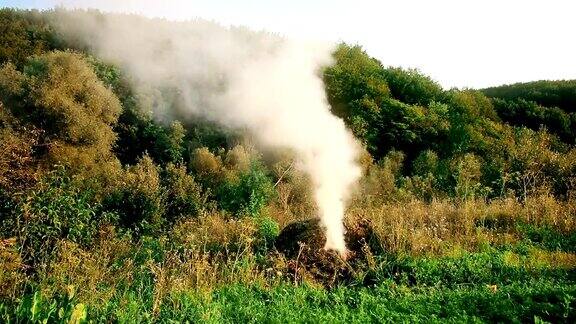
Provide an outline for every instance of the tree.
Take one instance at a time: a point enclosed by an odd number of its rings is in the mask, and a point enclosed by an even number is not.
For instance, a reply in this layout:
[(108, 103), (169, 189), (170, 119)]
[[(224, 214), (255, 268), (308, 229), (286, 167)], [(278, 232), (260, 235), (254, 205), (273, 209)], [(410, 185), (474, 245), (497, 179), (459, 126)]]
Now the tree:
[(389, 68), (384, 71), (385, 79), (393, 97), (405, 103), (426, 106), (434, 101), (442, 102), (444, 95), (444, 91), (441, 86), (430, 78), (422, 74), (417, 69), (411, 69), (405, 70), (401, 68)]
[[(99, 79), (80, 54), (68, 52), (55, 51), (29, 59), (22, 72), (16, 70), (12, 64), (5, 65), (0, 71), (0, 93), (11, 109), (15, 117), (42, 130), (44, 135), (43, 141), (49, 148), (49, 153), (55, 161), (71, 164), (83, 159), (79, 155), (88, 154), (95, 160), (109, 159), (116, 136), (112, 129), (121, 110), (121, 105), (118, 99)], [(13, 82), (1, 81), (9, 79)]]
[(34, 11), (26, 12), (3, 8), (0, 11), (0, 64), (10, 62), (19, 67), (24, 64), (29, 56), (34, 55), (40, 55), (58, 46), (58, 42), (52, 29), (38, 13)]

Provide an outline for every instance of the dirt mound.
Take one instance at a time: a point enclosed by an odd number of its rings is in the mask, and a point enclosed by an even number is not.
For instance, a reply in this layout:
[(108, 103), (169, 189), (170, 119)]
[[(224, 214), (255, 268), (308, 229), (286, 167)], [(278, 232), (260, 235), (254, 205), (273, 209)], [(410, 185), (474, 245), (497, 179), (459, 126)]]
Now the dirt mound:
[(352, 280), (358, 266), (366, 261), (366, 254), (381, 250), (381, 245), (369, 222), (362, 220), (345, 226), (346, 230), (345, 239), (348, 250), (347, 258), (343, 259), (337, 252), (324, 250), (324, 245), (326, 239), (322, 225), (318, 219), (308, 219), (308, 220), (292, 223), (285, 227), (277, 239), (275, 245), (277, 250), (285, 255), (289, 261), (288, 265), (290, 274), (296, 279), (310, 277), (328, 286)]

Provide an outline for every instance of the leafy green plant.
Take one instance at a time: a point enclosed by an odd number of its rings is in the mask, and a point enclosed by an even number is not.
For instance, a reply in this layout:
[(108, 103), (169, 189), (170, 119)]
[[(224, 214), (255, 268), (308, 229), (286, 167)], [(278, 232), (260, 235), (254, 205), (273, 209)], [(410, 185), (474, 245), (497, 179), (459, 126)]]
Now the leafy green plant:
[(260, 240), (260, 244), (265, 250), (272, 245), (280, 233), (280, 229), (278, 223), (273, 219), (268, 216), (259, 216), (256, 221), (257, 230), (256, 234), (258, 239)]
[(250, 167), (247, 171), (242, 172), (237, 176), (224, 182), (218, 189), (217, 196), (217, 200), (220, 207), (238, 216), (245, 215), (257, 216), (272, 196), (274, 191), (272, 182), (268, 176), (264, 167), (259, 161), (253, 161)]
[(106, 223), (114, 223), (117, 219), (117, 214), (104, 211), (99, 203), (95, 201), (90, 192), (79, 189), (73, 185), (63, 168), (51, 173), (39, 189), (31, 192), (20, 204), (17, 208), (16, 233), (23, 248), (25, 260), (36, 262), (45, 260), (49, 258), (59, 239), (66, 239), (84, 246), (90, 245), (98, 231), (99, 226)]
[(49, 297), (44, 295), (37, 289), (33, 294), (24, 296), (16, 305), (7, 305), (0, 302), (0, 318), (8, 323), (15, 322), (29, 322), (38, 323), (65, 322), (78, 324), (87, 322), (88, 313), (88, 309), (86, 305), (77, 301), (74, 294), (76, 287), (72, 286), (68, 286), (66, 292), (61, 292), (54, 296)]
[(570, 252), (576, 252), (576, 233), (563, 233), (549, 226), (542, 226), (538, 227), (530, 224), (518, 224), (518, 229), (525, 239), (532, 244), (539, 246), (548, 250), (554, 251), (554, 250)]

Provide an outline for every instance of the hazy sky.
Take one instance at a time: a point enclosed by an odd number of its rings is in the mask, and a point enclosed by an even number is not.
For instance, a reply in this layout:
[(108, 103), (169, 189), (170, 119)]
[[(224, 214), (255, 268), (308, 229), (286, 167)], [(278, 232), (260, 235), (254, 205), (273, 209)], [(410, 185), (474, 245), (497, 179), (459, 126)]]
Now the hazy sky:
[(327, 0), (130, 0), (0, 0), (0, 6), (28, 8), (49, 8), (59, 4), (78, 7), (94, 7), (106, 10), (138, 12), (150, 16), (160, 16), (172, 19), (183, 19), (201, 17), (225, 24), (245, 25), (255, 29), (264, 29), (297, 38), (350, 42), (362, 45), (369, 54), (379, 59), (386, 65), (417, 68), (447, 87), (473, 87), (477, 88), (500, 84), (543, 79), (576, 79), (576, 1), (570, 0), (381, 0), (357, 0), (353, 1)]

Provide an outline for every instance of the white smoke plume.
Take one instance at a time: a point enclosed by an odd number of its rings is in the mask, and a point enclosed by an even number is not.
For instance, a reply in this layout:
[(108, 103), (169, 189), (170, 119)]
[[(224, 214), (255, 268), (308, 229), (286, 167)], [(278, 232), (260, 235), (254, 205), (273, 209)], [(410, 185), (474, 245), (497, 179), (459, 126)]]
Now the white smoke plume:
[(266, 148), (289, 148), (296, 153), (299, 168), (310, 175), (314, 185), (315, 200), (327, 235), (326, 248), (345, 254), (343, 218), (347, 195), (361, 174), (356, 162), (357, 144), (341, 119), (331, 114), (320, 73), (320, 68), (331, 63), (332, 46), (299, 42), (264, 33), (256, 33), (240, 28), (227, 28), (201, 20), (182, 22), (169, 22), (165, 20), (93, 12), (56, 10), (54, 21), (62, 35), (69, 40), (85, 44), (99, 57), (120, 66), (128, 72), (135, 81), (136, 89), (170, 87), (177, 89), (190, 116), (206, 118), (228, 127), (248, 130), (258, 144)]

